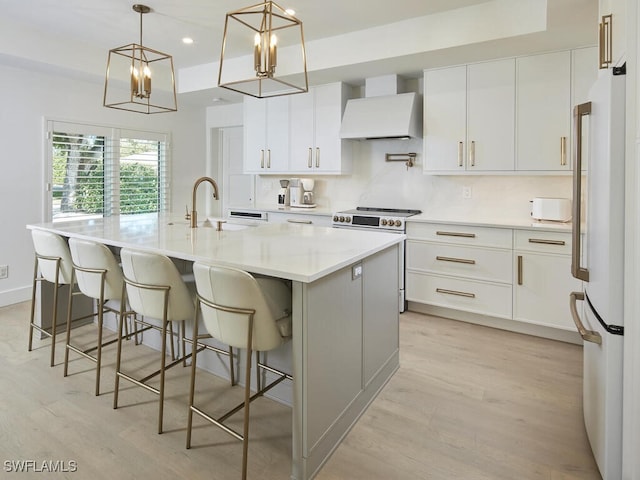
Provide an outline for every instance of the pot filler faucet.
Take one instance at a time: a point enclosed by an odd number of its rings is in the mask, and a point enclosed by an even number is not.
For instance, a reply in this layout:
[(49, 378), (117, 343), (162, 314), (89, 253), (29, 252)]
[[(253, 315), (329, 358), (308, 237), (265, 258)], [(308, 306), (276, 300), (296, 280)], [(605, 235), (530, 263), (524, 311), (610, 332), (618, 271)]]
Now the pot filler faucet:
[(190, 216), (190, 228), (197, 228), (197, 222), (196, 199), (196, 193), (199, 185), (203, 182), (207, 182), (211, 184), (214, 190), (213, 194), (213, 198), (217, 200), (219, 199), (218, 192), (218, 187), (215, 181), (210, 177), (205, 176), (197, 179), (194, 184), (192, 194), (192, 208)]

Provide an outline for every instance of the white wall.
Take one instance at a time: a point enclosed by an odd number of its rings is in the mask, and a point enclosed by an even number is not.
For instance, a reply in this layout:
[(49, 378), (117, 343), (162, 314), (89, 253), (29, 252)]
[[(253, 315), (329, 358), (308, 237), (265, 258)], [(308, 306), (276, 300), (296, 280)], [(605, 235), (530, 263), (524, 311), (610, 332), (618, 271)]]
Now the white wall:
[[(353, 171), (351, 175), (337, 177), (325, 176), (313, 176), (316, 180), (315, 196), (317, 205), (332, 210), (340, 210), (363, 206), (421, 209), (425, 213), (451, 218), (470, 215), (478, 217), (497, 216), (507, 219), (517, 219), (530, 215), (530, 200), (536, 196), (572, 198), (571, 176), (531, 176), (493, 175), (435, 176), (422, 174), (422, 139), (408, 141), (392, 140), (358, 141), (354, 143), (354, 154)], [(261, 205), (275, 204), (279, 187), (278, 179), (288, 177), (259, 176), (256, 188), (256, 204)], [(408, 169), (403, 162), (385, 162), (385, 153), (404, 153), (417, 152), (417, 165)], [(462, 193), (464, 187), (471, 187), (472, 199), (464, 199)]]
[(103, 85), (42, 72), (0, 65), (0, 92), (2, 103), (0, 114), (0, 252), (0, 264), (9, 266), (9, 278), (0, 280), (0, 306), (30, 299), (33, 258), (32, 242), (24, 225), (44, 221), (43, 215), (45, 146), (43, 128), (45, 118), (95, 123), (129, 128), (170, 132), (172, 136), (173, 171), (172, 176), (172, 209), (184, 209), (184, 204), (190, 201), (190, 189), (194, 179), (205, 172), (205, 108), (180, 106), (177, 113), (145, 115), (108, 109), (102, 106)]

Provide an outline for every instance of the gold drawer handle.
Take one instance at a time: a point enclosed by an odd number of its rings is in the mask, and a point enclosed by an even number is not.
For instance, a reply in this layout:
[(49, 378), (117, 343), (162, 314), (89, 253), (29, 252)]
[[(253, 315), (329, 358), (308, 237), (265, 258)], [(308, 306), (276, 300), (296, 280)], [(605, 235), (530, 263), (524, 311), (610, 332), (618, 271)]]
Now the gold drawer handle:
[(442, 236), (465, 237), (466, 238), (475, 238), (476, 236), (475, 234), (471, 233), (452, 232), (444, 231), (437, 231), (435, 235)]
[(450, 257), (440, 256), (436, 256), (436, 260), (450, 262), (456, 263), (471, 264), (476, 264), (476, 261), (472, 259), (466, 259)]
[(439, 293), (451, 295), (460, 296), (470, 298), (475, 298), (475, 294), (471, 293), (458, 291), (439, 288), (436, 288), (436, 292)]
[(558, 245), (563, 246), (565, 245), (565, 241), (559, 240), (555, 240), (539, 239), (532, 238), (528, 239), (529, 243), (541, 244), (552, 245)]

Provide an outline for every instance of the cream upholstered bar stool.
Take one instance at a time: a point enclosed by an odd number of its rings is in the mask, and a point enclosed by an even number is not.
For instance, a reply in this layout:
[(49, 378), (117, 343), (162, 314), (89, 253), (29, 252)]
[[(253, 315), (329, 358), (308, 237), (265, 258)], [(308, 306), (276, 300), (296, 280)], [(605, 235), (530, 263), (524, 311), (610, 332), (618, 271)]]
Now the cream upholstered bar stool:
[[(283, 280), (267, 277), (255, 277), (244, 271), (227, 267), (206, 265), (196, 262), (193, 267), (197, 291), (196, 312), (201, 310), (203, 323), (207, 331), (207, 335), (199, 335), (197, 318), (193, 325), (193, 345), (199, 346), (202, 338), (208, 336), (235, 348), (247, 350), (244, 393), (244, 401), (223, 415), (215, 419), (194, 404), (195, 390), (196, 363), (198, 348), (193, 348), (192, 370), (191, 375), (186, 447), (190, 448), (194, 412), (219, 427), (243, 443), (242, 478), (246, 480), (249, 431), (250, 402), (254, 400), (284, 380), (293, 378), (288, 374), (260, 363), (260, 353), (275, 349), (291, 339), (291, 289)], [(251, 397), (251, 382), (252, 354), (255, 350), (258, 376), (261, 369), (265, 369), (278, 376), (274, 381), (263, 387), (258, 383), (257, 392)], [(225, 420), (244, 408), (243, 432), (239, 433), (224, 424)]]
[[(68, 375), (69, 356), (70, 350), (96, 363), (95, 396), (99, 395), (102, 358), (102, 348), (117, 342), (117, 338), (103, 342), (103, 318), (105, 313), (113, 313), (117, 317), (121, 314), (128, 316), (129, 312), (124, 311), (127, 307), (120, 304), (123, 288), (123, 276), (121, 268), (111, 250), (105, 245), (96, 242), (74, 238), (70, 238), (69, 246), (73, 263), (73, 279), (77, 285), (78, 291), (72, 292), (69, 297), (64, 366), (64, 377)], [(71, 342), (72, 321), (89, 318), (97, 316), (97, 341), (94, 346), (83, 348)], [(73, 298), (78, 295), (83, 295), (95, 300), (96, 307), (94, 312), (72, 320)], [(118, 302), (117, 308), (107, 305), (109, 300)]]
[[(68, 245), (65, 239), (61, 236), (51, 232), (35, 229), (31, 232), (35, 252), (35, 256), (29, 333), (28, 350), (32, 351), (34, 330), (51, 338), (50, 366), (54, 366), (55, 356), (59, 293), (61, 288), (72, 283), (72, 261)], [(44, 281), (50, 282), (53, 286), (53, 301), (50, 331), (35, 323), (35, 313), (37, 285)]]
[[(122, 367), (123, 314), (119, 318), (115, 384), (113, 408), (118, 408), (119, 380), (122, 378), (159, 395), (158, 433), (162, 433), (165, 389), (165, 371), (181, 362), (186, 365), (185, 360), (192, 355), (185, 353), (185, 321), (194, 317), (194, 298), (174, 263), (164, 255), (126, 248), (122, 248), (120, 254), (124, 278), (123, 292), (121, 305), (128, 301), (131, 310), (142, 316), (136, 323), (142, 325), (141, 332), (152, 328), (161, 332), (160, 368), (142, 379), (123, 372)], [(167, 338), (168, 334), (173, 345), (173, 330), (171, 326), (174, 322), (178, 322), (182, 345), (181, 354), (177, 360), (172, 353), (172, 362), (167, 364)], [(159, 387), (151, 386), (148, 381), (159, 375)], [(152, 323), (153, 319), (159, 319), (160, 325)]]

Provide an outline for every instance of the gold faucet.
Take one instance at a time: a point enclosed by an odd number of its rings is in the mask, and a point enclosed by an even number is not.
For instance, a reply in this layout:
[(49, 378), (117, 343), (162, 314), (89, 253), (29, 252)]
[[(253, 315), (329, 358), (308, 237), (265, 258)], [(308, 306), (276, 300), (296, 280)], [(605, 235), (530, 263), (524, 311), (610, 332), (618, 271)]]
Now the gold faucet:
[(215, 181), (210, 177), (205, 176), (197, 179), (194, 184), (192, 194), (192, 208), (190, 216), (190, 228), (197, 228), (197, 222), (196, 199), (196, 194), (198, 186), (203, 182), (207, 182), (211, 184), (214, 190), (213, 197), (215, 200), (219, 199), (218, 192), (218, 187)]

